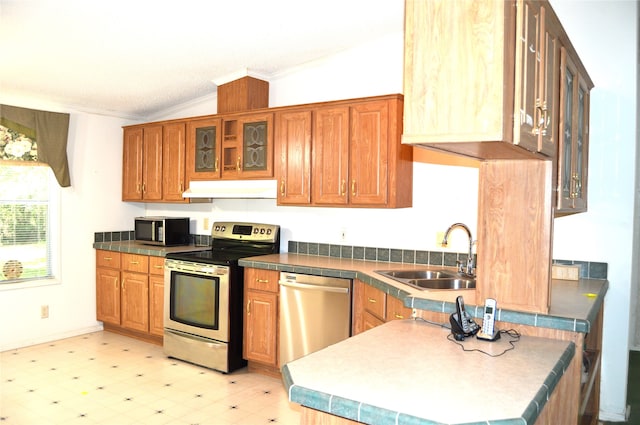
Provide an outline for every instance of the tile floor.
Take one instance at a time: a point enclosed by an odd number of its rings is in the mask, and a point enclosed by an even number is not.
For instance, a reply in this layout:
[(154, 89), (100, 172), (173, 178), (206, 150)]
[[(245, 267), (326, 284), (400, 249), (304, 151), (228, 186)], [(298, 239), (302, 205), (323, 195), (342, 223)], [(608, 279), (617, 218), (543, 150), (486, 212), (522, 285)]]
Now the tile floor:
[(297, 405), (289, 403), (282, 382), (278, 379), (247, 372), (245, 368), (227, 375), (164, 356), (161, 347), (108, 332), (97, 332), (58, 341), (0, 353), (0, 421), (1, 425), (90, 424), (146, 424), (210, 424), (214, 425), (235, 424), (298, 424), (300, 415)]

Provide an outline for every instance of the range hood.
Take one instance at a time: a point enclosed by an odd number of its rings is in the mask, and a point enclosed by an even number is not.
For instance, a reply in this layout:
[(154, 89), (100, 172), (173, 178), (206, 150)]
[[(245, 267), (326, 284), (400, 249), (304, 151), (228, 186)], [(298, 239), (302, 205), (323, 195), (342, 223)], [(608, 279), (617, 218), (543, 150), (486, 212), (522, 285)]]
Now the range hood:
[(182, 194), (184, 198), (202, 198), (223, 199), (227, 198), (236, 199), (275, 199), (277, 196), (277, 180), (215, 180), (213, 181), (190, 181), (188, 190)]

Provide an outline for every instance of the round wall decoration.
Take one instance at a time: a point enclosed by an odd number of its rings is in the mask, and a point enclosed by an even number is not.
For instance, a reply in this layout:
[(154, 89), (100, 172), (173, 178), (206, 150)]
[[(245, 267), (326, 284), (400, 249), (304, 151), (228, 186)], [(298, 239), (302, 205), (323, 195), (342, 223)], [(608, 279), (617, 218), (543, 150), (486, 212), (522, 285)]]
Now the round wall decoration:
[(20, 261), (16, 260), (8, 260), (3, 267), (3, 272), (4, 276), (8, 279), (15, 279), (20, 277), (23, 271), (23, 267)]

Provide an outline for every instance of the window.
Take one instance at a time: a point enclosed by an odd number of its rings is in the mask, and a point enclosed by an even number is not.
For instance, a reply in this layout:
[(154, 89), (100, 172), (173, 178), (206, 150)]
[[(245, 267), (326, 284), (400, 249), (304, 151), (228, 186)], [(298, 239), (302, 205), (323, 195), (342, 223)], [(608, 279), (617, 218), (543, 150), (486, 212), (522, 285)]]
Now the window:
[(16, 283), (54, 278), (55, 268), (52, 261), (52, 240), (54, 217), (57, 210), (56, 194), (58, 189), (49, 166), (0, 164), (0, 284)]

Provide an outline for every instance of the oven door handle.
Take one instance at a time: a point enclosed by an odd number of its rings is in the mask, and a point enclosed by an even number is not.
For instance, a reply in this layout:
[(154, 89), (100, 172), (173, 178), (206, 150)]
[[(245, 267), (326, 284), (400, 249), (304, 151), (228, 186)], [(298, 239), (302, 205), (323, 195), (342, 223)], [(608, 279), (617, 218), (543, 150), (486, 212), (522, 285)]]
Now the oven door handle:
[(280, 286), (288, 287), (298, 289), (314, 290), (319, 291), (339, 293), (349, 293), (349, 288), (332, 286), (312, 285), (288, 281), (284, 280), (280, 280), (279, 283)]

